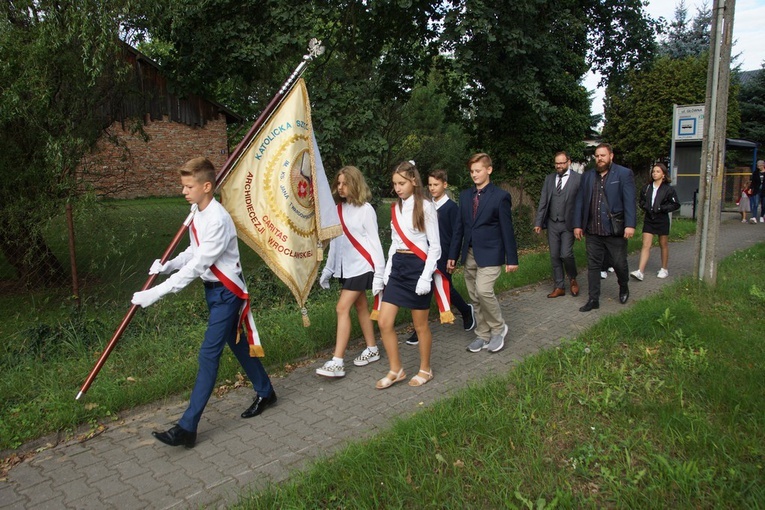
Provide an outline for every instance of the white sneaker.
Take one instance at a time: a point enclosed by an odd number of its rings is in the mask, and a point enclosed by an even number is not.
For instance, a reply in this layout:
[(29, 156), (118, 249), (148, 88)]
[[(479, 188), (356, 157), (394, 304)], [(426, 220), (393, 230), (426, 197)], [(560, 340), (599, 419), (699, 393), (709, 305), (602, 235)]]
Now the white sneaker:
[(336, 363), (334, 360), (329, 360), (320, 368), (316, 369), (316, 373), (323, 376), (333, 378), (345, 377), (344, 365)]
[(609, 267), (608, 270), (608, 272), (612, 272), (611, 273), (615, 272), (615, 271), (614, 267)]
[(658, 271), (657, 276), (657, 278), (663, 279), (668, 277), (669, 274), (667, 269), (663, 268), (662, 268)]
[(742, 219), (741, 222), (743, 223), (747, 223), (747, 220)]
[(601, 271), (600, 274), (600, 278), (602, 279), (606, 279), (608, 275), (609, 274), (605, 271)]
[(761, 217), (760, 218), (760, 223), (765, 223), (765, 216)]
[(380, 357), (379, 349), (373, 351), (367, 347), (359, 356), (354, 359), (354, 365), (359, 366), (365, 366), (370, 363), (378, 361)]
[(749, 222), (752, 224), (756, 224), (757, 222), (757, 221), (756, 217), (751, 217), (753, 218), (750, 218)]
[(644, 277), (644, 275), (640, 270), (636, 270), (630, 273), (630, 275), (634, 278), (639, 281), (643, 281)]

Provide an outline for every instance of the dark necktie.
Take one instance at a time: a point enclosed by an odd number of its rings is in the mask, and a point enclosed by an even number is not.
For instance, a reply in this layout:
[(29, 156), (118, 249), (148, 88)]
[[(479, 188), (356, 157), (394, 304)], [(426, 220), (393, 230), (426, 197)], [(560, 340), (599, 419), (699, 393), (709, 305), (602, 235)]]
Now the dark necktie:
[(473, 198), (473, 219), (475, 219), (477, 212), (479, 204), (480, 191), (476, 191)]
[(561, 193), (562, 189), (562, 180), (563, 176), (562, 175), (558, 175), (558, 178), (556, 188), (556, 193), (559, 194)]

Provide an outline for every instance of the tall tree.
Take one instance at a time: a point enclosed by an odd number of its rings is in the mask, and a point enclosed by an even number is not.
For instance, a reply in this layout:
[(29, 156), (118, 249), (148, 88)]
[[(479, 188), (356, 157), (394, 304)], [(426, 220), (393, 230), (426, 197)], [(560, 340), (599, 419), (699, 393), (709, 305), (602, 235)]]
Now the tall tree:
[(665, 31), (665, 37), (659, 44), (659, 54), (673, 58), (684, 58), (690, 56), (700, 56), (708, 51), (710, 46), (711, 10), (705, 5), (698, 8), (695, 16), (689, 21), (688, 16), (688, 11), (683, 0), (675, 8), (674, 18)]
[(288, 3), (275, 1), (243, 2), (236, 0), (169, 0), (159, 7), (149, 0), (144, 7), (147, 16), (139, 18), (155, 45), (160, 40), (165, 49), (163, 61), (182, 85), (196, 92), (209, 94), (240, 112), (253, 117), (261, 110), (303, 54), (310, 38), (319, 37), (328, 50), (308, 68), (306, 75), (313, 106), (312, 116), (326, 166), (331, 169), (347, 163), (355, 164), (374, 179), (386, 179), (403, 107), (417, 81), (423, 80), (436, 52), (433, 43), (441, 14), (441, 2), (437, 0), (379, 1), (351, 0), (300, 0)]
[(615, 76), (626, 64), (642, 59), (643, 43), (639, 37), (646, 31), (637, 27), (648, 26), (639, 1), (556, 0), (548, 2), (515, 2), (453, 1), (446, 19), (442, 40), (452, 68), (448, 89), (452, 95), (452, 111), (463, 117), (471, 135), (473, 148), (489, 151), (497, 160), (496, 168), (511, 176), (522, 176), (529, 181), (540, 181), (549, 170), (552, 153), (564, 149), (581, 154), (582, 142), (590, 127), (590, 99), (580, 80), (592, 65), (609, 76)]
[(61, 2), (38, 0), (9, 0), (0, 4), (0, 164), (0, 250), (28, 285), (56, 284), (66, 273), (44, 240), (42, 229), (48, 220), (61, 211), (64, 202), (72, 197), (76, 187), (75, 170), (83, 154), (91, 148), (122, 89), (119, 29), (125, 6), (124, 1), (72, 0)]
[(740, 133), (743, 138), (758, 142), (765, 147), (765, 62), (762, 67), (751, 77), (741, 85), (739, 98), (741, 121), (741, 128)]
[[(604, 108), (606, 120), (603, 131), (603, 138), (613, 144), (620, 160), (637, 172), (647, 172), (652, 162), (669, 157), (672, 129), (673, 104), (703, 104), (706, 96), (710, 13), (708, 9), (699, 9), (692, 23), (688, 23), (685, 9), (682, 2), (677, 10), (675, 19), (661, 44), (661, 55), (650, 64), (628, 71), (617, 86), (608, 86)], [(732, 137), (738, 133), (740, 118), (736, 86), (734, 82), (729, 99), (728, 122), (728, 132)]]

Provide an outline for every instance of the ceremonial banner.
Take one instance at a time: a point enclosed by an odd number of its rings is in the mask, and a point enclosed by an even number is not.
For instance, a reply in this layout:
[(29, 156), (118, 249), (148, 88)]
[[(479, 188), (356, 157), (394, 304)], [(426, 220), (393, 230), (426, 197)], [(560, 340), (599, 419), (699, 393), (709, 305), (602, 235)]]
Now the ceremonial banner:
[[(303, 307), (316, 276), (322, 259), (322, 244), (343, 233), (312, 129), (309, 100), (304, 80), (300, 79), (263, 127), (252, 139), (223, 182), (219, 186), (222, 203), (232, 216), (239, 237), (263, 259), (269, 267), (291, 290), (299, 305)], [(306, 310), (303, 321), (307, 324)]]

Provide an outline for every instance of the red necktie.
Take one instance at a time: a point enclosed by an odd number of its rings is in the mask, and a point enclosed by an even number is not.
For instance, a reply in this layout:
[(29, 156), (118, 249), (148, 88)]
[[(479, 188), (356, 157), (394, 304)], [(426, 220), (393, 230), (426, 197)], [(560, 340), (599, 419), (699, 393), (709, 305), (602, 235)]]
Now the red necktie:
[(475, 219), (477, 212), (479, 204), (480, 191), (476, 191), (473, 198), (473, 219)]

